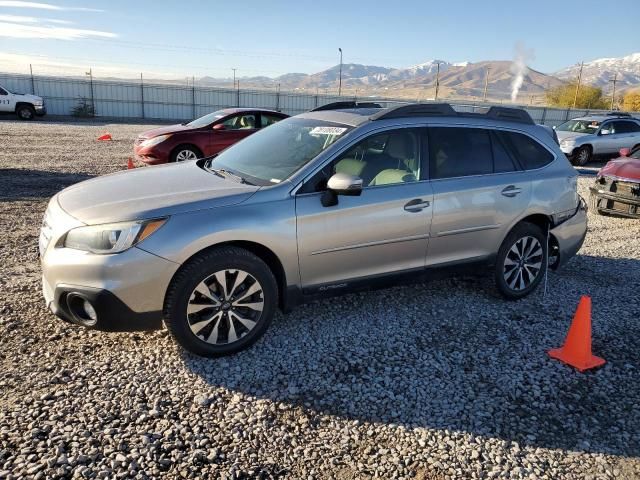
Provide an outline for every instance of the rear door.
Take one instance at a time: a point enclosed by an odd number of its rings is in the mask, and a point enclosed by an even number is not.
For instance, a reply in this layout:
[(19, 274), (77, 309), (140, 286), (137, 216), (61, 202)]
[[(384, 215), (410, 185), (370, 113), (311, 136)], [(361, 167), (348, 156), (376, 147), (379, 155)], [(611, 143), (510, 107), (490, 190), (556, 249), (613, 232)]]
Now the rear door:
[(433, 217), (426, 265), (449, 264), (484, 259), (496, 253), (514, 219), (521, 215), (528, 206), (531, 194), (531, 184), (528, 174), (512, 158), (504, 141), (491, 130), (482, 128), (444, 126), (428, 128), (429, 169), (433, 194)]
[(614, 122), (615, 126), (616, 134), (620, 136), (620, 142), (618, 148), (631, 148), (640, 143), (640, 124), (631, 120), (620, 120)]
[(244, 112), (230, 116), (221, 122), (217, 122), (216, 125), (220, 124), (223, 125), (223, 129), (212, 129), (208, 155), (212, 155), (218, 153), (228, 147), (257, 131), (257, 127), (258, 117), (257, 112)]

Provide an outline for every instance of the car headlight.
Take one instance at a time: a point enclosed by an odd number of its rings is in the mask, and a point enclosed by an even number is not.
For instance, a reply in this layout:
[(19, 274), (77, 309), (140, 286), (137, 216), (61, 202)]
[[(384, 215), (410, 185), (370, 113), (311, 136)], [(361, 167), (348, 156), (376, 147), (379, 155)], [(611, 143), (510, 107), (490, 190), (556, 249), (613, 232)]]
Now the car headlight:
[(97, 254), (106, 254), (119, 253), (128, 249), (145, 239), (157, 230), (165, 223), (167, 218), (150, 220), (126, 222), (80, 227), (70, 230), (64, 238), (63, 245), (65, 247), (89, 252)]
[(576, 141), (573, 139), (565, 139), (560, 142), (560, 146), (567, 147), (575, 145)]
[(39, 107), (43, 106), (43, 101), (35, 101), (34, 104), (34, 106)]
[(141, 147), (149, 147), (154, 146), (166, 140), (172, 136), (168, 134), (166, 135), (162, 135), (158, 136), (142, 141), (140, 144)]

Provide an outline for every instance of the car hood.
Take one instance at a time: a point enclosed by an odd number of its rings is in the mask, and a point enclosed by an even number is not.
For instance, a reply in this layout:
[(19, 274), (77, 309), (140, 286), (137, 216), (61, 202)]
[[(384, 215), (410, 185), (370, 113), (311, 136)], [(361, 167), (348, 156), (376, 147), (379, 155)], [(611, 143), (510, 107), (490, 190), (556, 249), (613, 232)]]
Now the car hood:
[(598, 173), (598, 176), (612, 176), (624, 179), (640, 182), (640, 160), (636, 159), (622, 157), (617, 159), (609, 161)]
[(95, 224), (153, 218), (197, 210), (238, 204), (249, 198), (259, 187), (251, 185), (241, 184), (234, 180), (222, 178), (204, 170), (195, 161), (151, 167), (144, 167), (103, 176), (79, 183), (65, 189), (58, 194), (58, 201), (61, 208), (77, 219), (88, 224)]
[(193, 128), (185, 125), (180, 124), (171, 125), (160, 127), (146, 131), (139, 135), (139, 138), (152, 138), (160, 135), (181, 132), (189, 130), (193, 130)]
[(584, 137), (589, 135), (591, 134), (586, 133), (582, 133), (566, 131), (560, 131), (556, 130), (556, 133), (560, 142), (564, 140), (569, 138), (576, 139), (580, 137)]
[(23, 97), (26, 99), (33, 101), (42, 101), (42, 97), (36, 95), (23, 93), (14, 93), (14, 95)]

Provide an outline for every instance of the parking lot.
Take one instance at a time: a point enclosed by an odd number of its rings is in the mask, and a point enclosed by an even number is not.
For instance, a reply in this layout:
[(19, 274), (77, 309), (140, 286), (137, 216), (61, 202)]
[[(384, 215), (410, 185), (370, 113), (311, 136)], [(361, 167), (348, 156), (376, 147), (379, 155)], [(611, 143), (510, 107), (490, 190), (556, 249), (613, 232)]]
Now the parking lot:
[[(309, 478), (328, 479), (409, 478), (430, 479), (459, 478), (640, 478), (640, 220), (589, 215), (589, 231), (583, 249), (562, 271), (549, 273), (546, 299), (542, 288), (523, 300), (508, 302), (497, 295), (489, 278), (462, 277), (345, 296), (305, 305), (286, 315), (279, 314), (264, 337), (250, 349), (230, 357), (212, 360), (184, 354), (163, 331), (148, 333), (102, 333), (68, 325), (47, 312), (41, 292), (37, 242), (40, 223), (49, 197), (66, 185), (126, 168), (135, 135), (152, 127), (147, 124), (0, 120), (0, 222), (4, 238), (0, 252), (0, 478)], [(561, 345), (578, 302), (583, 293), (592, 296), (594, 352), (608, 361), (602, 369), (582, 374), (547, 357), (546, 350)], [(580, 176), (580, 193), (586, 197), (594, 176)], [(114, 141), (96, 142), (97, 136), (109, 131)]]

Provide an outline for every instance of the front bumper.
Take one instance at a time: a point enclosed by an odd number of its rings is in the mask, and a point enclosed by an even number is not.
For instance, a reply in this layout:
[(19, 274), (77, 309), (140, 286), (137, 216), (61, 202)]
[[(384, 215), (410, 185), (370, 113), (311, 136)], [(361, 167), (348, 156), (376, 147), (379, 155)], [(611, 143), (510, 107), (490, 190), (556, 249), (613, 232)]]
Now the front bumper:
[[(636, 196), (635, 198), (608, 191), (593, 186), (589, 188), (592, 199), (592, 206), (599, 211), (632, 218), (640, 218), (640, 196)], [(638, 186), (640, 189), (640, 182)]]
[(161, 144), (151, 147), (143, 147), (134, 144), (134, 156), (136, 160), (151, 165), (163, 164), (169, 162), (170, 150), (163, 148)]
[(560, 150), (568, 157), (572, 156), (575, 148), (576, 147), (575, 144), (567, 145), (569, 146), (563, 146), (561, 143), (560, 148)]
[(41, 260), (43, 275), (43, 293), (47, 306), (54, 314), (67, 321), (82, 323), (73, 313), (67, 301), (69, 294), (76, 294), (88, 300), (96, 312), (98, 321), (91, 328), (110, 331), (119, 330), (145, 330), (160, 327), (165, 293), (171, 280), (180, 265), (135, 247), (118, 254), (106, 255), (98, 255), (71, 249), (48, 246)]
[(46, 115), (47, 111), (46, 106), (44, 105), (40, 106), (35, 106), (34, 109), (37, 116), (42, 116)]
[(586, 237), (587, 227), (587, 205), (581, 197), (580, 203), (574, 215), (565, 221), (550, 230), (550, 234), (557, 244), (559, 258), (557, 263), (554, 268), (560, 268), (578, 252), (582, 246)]

